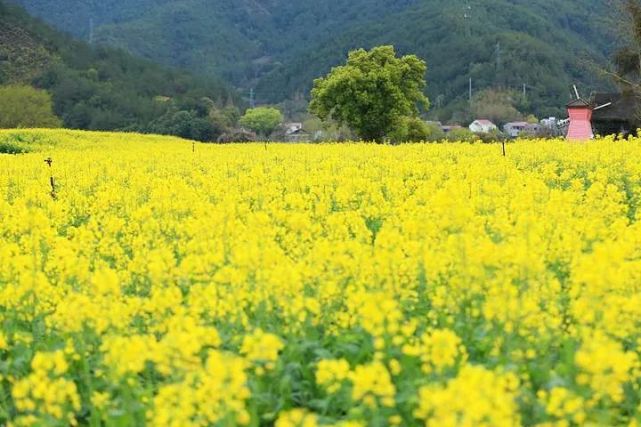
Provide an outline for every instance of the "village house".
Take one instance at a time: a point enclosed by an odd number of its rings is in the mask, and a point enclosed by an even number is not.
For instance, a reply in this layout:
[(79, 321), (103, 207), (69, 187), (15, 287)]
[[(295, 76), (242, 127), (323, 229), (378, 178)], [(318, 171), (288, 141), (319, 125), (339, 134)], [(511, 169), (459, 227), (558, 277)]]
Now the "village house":
[(528, 127), (528, 123), (523, 121), (518, 121), (516, 122), (510, 122), (505, 124), (503, 128), (504, 133), (508, 136), (512, 138), (516, 138)]
[(541, 130), (542, 126), (538, 124), (534, 123), (530, 123), (522, 121), (518, 121), (504, 124), (503, 130), (506, 135), (511, 138), (516, 138), (520, 136), (533, 136), (538, 134)]
[(472, 122), (469, 126), (469, 130), (477, 134), (486, 133), (490, 133), (499, 129), (494, 123), (489, 120), (483, 119), (479, 119)]
[(510, 122), (503, 125), (503, 132), (511, 138), (516, 138), (528, 127), (528, 122)]

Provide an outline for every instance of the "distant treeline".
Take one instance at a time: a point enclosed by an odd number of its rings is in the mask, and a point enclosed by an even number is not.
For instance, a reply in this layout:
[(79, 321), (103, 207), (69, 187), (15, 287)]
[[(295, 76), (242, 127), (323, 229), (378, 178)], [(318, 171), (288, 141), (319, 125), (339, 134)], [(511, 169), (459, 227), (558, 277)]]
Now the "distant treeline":
[(349, 50), (393, 44), (400, 54), (415, 54), (428, 63), (427, 94), (432, 101), (431, 117), (443, 121), (470, 122), (468, 92), (471, 77), (474, 94), (486, 89), (526, 92), (521, 104), (522, 112), (540, 117), (563, 114), (573, 83), (592, 91), (601, 85), (588, 65), (592, 62), (603, 62), (612, 46), (608, 34), (616, 25), (605, 23), (608, 2), (601, 0), (568, 1), (564, 0), (291, 0), (249, 1), (225, 0), (105, 0), (101, 1), (65, 0), (63, 8), (58, 0), (14, 0), (50, 22), (85, 39), (89, 39), (92, 21), (96, 43), (125, 47), (132, 52), (157, 62), (183, 67), (205, 74), (217, 74), (238, 87), (253, 88), (258, 103), (277, 103), (298, 96), (308, 98), (313, 81), (343, 61)]
[(0, 86), (30, 85), (49, 92), (53, 103), (53, 110), (65, 127), (92, 130), (123, 130), (171, 134), (201, 140), (214, 140), (238, 120), (240, 101), (235, 92), (219, 80), (196, 77), (186, 72), (161, 66), (135, 57), (122, 51), (104, 47), (94, 47), (74, 39), (29, 16), (21, 9), (0, 0)]

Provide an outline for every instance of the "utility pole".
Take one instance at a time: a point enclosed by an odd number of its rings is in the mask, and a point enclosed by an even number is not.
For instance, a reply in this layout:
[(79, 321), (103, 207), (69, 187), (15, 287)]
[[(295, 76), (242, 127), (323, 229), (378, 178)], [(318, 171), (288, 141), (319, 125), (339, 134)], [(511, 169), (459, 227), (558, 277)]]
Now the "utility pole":
[(471, 38), (471, 26), (472, 12), (472, 8), (468, 1), (467, 3), (466, 1), (466, 5), (465, 7), (463, 16), (465, 24), (466, 32), (467, 36)]
[(255, 108), (255, 99), (254, 90), (252, 87), (250, 90), (250, 102), (249, 100), (250, 106), (251, 108)]
[(93, 0), (89, 0), (87, 3), (88, 11), (87, 9), (89, 20), (89, 34), (88, 43), (93, 46), (94, 40), (94, 21), (95, 1)]
[(92, 45), (93, 45), (94, 41), (94, 21), (93, 17), (90, 17), (89, 22), (89, 44)]
[(436, 101), (436, 105), (438, 109), (442, 108), (443, 102), (444, 100), (444, 96), (445, 95), (441, 94), (437, 96)]

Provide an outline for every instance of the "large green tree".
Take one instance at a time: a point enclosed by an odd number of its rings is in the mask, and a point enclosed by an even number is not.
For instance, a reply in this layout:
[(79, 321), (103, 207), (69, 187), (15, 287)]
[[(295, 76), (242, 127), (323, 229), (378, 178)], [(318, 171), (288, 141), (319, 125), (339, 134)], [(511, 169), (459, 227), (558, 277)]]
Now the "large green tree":
[(54, 115), (51, 96), (47, 92), (24, 85), (11, 85), (7, 86), (0, 86), (0, 128), (25, 128), (30, 127), (53, 128), (61, 126), (61, 121)]
[(363, 140), (380, 142), (403, 122), (404, 118), (418, 116), (420, 104), (425, 108), (429, 108), (429, 101), (424, 94), (427, 65), (424, 61), (413, 55), (397, 57), (393, 46), (380, 46), (368, 51), (361, 49), (350, 52), (345, 66), (334, 67), (327, 77), (315, 79), (309, 111), (324, 120), (330, 118), (351, 128)]
[(283, 120), (283, 115), (278, 109), (271, 107), (258, 107), (256, 108), (248, 109), (245, 114), (241, 117), (239, 122), (241, 126), (245, 127), (255, 132), (259, 135), (267, 138), (272, 132), (276, 130)]

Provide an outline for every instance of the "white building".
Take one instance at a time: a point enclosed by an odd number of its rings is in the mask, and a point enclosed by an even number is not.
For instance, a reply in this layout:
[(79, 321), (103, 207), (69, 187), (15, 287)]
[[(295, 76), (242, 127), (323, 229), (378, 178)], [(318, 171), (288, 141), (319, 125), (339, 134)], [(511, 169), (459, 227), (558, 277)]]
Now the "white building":
[(489, 133), (498, 130), (498, 127), (494, 123), (489, 120), (483, 119), (478, 119), (473, 122), (469, 125), (469, 129), (474, 133)]

